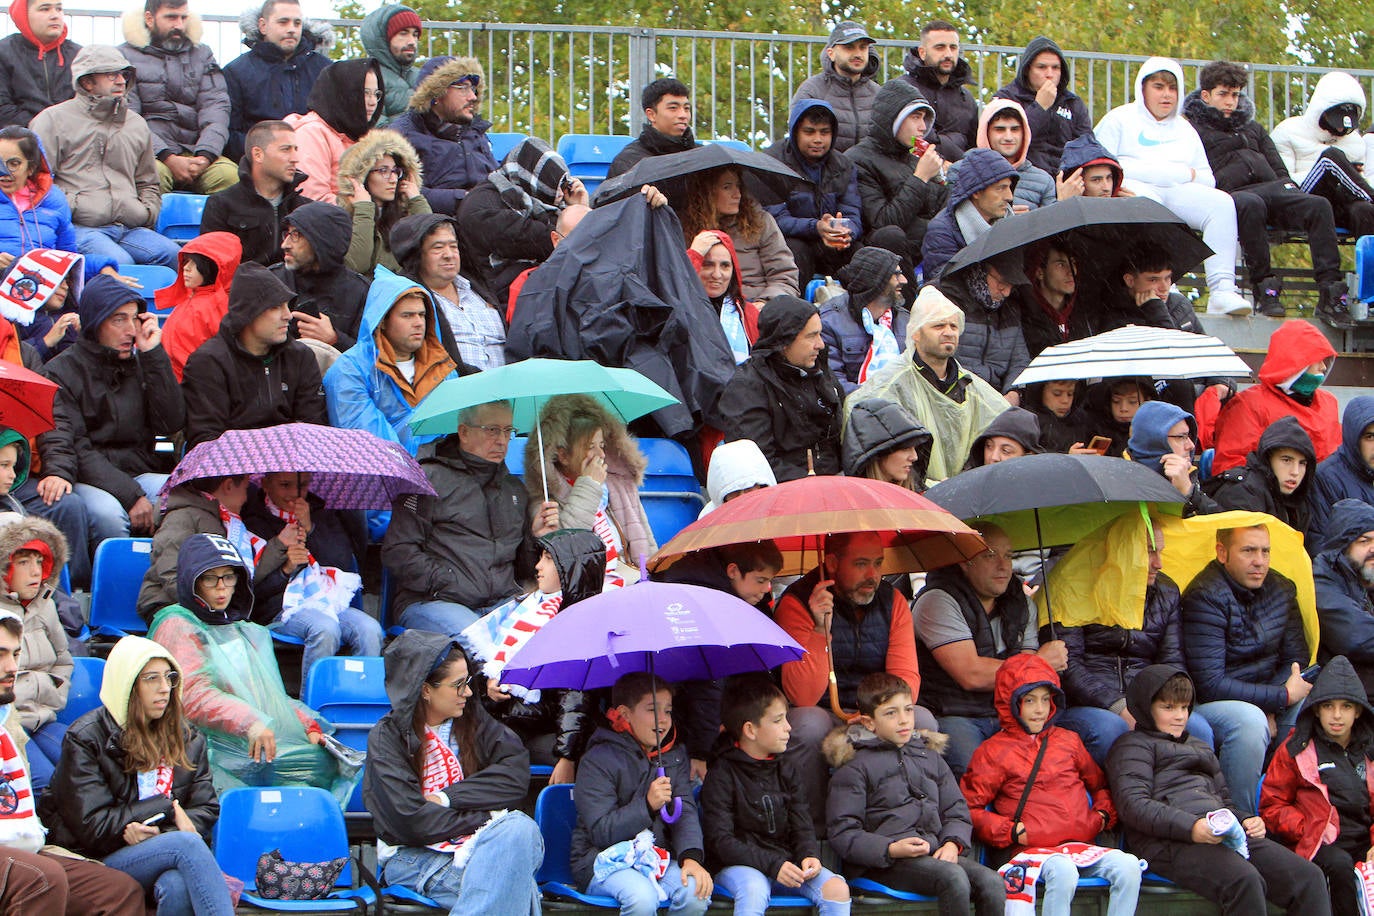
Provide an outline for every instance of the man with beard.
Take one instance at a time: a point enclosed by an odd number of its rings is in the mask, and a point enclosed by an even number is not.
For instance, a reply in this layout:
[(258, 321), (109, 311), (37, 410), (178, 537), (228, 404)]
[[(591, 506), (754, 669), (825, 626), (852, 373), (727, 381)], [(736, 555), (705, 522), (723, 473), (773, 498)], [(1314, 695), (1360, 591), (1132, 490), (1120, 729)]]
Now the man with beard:
[(898, 78), (916, 86), (936, 110), (935, 124), (940, 155), (948, 161), (956, 161), (976, 142), (978, 105), (965, 85), (971, 78), (971, 67), (960, 56), (959, 35), (955, 26), (945, 20), (933, 20), (921, 27), (921, 44), (908, 50), (904, 62), (906, 74)]
[(900, 257), (882, 248), (871, 247), (860, 250), (838, 275), (847, 292), (827, 300), (821, 309), (822, 335), (830, 367), (846, 395), (857, 389), (870, 374), (897, 357), (905, 344), (909, 311), (903, 307), (903, 291), (907, 281), (900, 267)]
[(879, 88), (874, 78), (880, 68), (879, 57), (873, 49), (875, 43), (862, 24), (845, 20), (834, 28), (822, 53), (822, 70), (802, 83), (790, 103), (795, 106), (802, 99), (818, 99), (829, 103), (836, 114), (838, 124), (832, 147), (842, 153), (858, 143), (861, 134), (869, 124), (874, 101)]
[(198, 42), (202, 29), (200, 20), (189, 12), (186, 0), (147, 0), (140, 21), (136, 10), (124, 16), (125, 43), (118, 48), (136, 71), (136, 80), (128, 89), (129, 109), (143, 116), (152, 132), (161, 190), (165, 194), (173, 189), (211, 195), (239, 181), (235, 163), (222, 155), (229, 137), (230, 103), (226, 82), (209, 46)]
[(382, 70), (383, 85), (382, 116), (377, 126), (383, 126), (406, 110), (410, 97), (420, 78), (420, 70), (415, 66), (422, 29), (420, 17), (413, 9), (397, 4), (385, 4), (364, 19), (360, 29), (361, 41), (368, 56), (378, 61)]
[(352, 235), (352, 221), (346, 212), (332, 203), (310, 202), (296, 209), (283, 220), (284, 231), (282, 237), (283, 262), (272, 267), (272, 273), (297, 294), (292, 309), (295, 337), (328, 344), (342, 353), (355, 344), (369, 285), (360, 274), (345, 267), (344, 260)]
[(1347, 498), (1336, 501), (1327, 520), (1328, 537), (1312, 564), (1317, 608), (1321, 624), (1318, 660), (1324, 663), (1336, 655), (1345, 655), (1355, 667), (1367, 694), (1374, 688), (1374, 507), (1361, 500)]
[(491, 123), (477, 115), (482, 99), (484, 76), (480, 61), (470, 57), (436, 57), (427, 61), (420, 73), (419, 83), (409, 101), (409, 109), (390, 126), (413, 144), (424, 167), (424, 185), (422, 192), (433, 212), (454, 215), (468, 190), (496, 170), (497, 165), (487, 133)]
[(692, 118), (692, 103), (688, 87), (676, 78), (661, 78), (649, 83), (642, 92), (641, 101), (645, 119), (640, 135), (617, 154), (608, 168), (607, 177), (611, 178), (628, 171), (634, 164), (647, 157), (685, 151), (693, 148), (696, 144), (691, 128)]
[(295, 0), (265, 0), (255, 24), (250, 15), (241, 17), (240, 24), (248, 50), (223, 68), (231, 103), (230, 139), (225, 154), (236, 161), (245, 153), (245, 133), (258, 122), (281, 119), (290, 114), (305, 114), (308, 110), (307, 100), (317, 78), (330, 62), (327, 52), (334, 40), (332, 29), (328, 24), (303, 19), (301, 7)]

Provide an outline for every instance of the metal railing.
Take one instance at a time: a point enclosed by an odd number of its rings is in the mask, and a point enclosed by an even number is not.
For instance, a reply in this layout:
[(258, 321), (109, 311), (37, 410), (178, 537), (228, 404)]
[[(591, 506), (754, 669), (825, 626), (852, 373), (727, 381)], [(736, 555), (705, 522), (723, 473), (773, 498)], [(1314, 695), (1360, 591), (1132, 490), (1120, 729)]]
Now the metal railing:
[[(699, 138), (736, 138), (760, 147), (785, 134), (788, 104), (800, 83), (818, 70), (825, 37), (741, 32), (711, 32), (630, 27), (447, 22), (426, 22), (424, 56), (454, 54), (478, 57), (487, 73), (485, 116), (494, 122), (494, 130), (533, 134), (552, 141), (565, 133), (635, 134), (641, 122), (638, 98), (641, 87), (653, 78), (673, 74), (691, 86), (696, 109), (694, 129)], [(1072, 84), (1096, 120), (1110, 108), (1131, 100), (1136, 69), (1146, 56), (1066, 50)], [(1257, 120), (1270, 129), (1281, 119), (1301, 112), (1324, 68), (1258, 63), (1249, 66)], [(971, 45), (962, 50), (972, 69), (971, 91), (982, 102), (1015, 77), (1021, 48)], [(119, 44), (124, 41), (118, 13), (68, 10), (71, 38), (79, 43)], [(205, 16), (203, 38), (223, 64), (244, 51), (236, 17)], [(918, 41), (915, 34), (902, 41), (884, 41), (877, 46), (882, 81), (901, 75), (904, 52)], [(338, 41), (332, 54), (337, 57), (361, 55), (357, 20), (332, 20)], [(1374, 69), (1349, 70), (1361, 83), (1368, 97), (1374, 95)], [(1183, 60), (1188, 89), (1196, 86), (1197, 72), (1207, 61)], [(6, 16), (0, 15), (0, 35), (14, 30)]]

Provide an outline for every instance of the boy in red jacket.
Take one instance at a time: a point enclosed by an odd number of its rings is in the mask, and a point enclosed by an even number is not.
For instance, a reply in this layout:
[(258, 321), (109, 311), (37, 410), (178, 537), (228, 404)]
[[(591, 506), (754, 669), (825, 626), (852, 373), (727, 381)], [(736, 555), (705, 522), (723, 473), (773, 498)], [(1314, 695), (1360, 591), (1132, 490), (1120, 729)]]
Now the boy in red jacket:
[[(1005, 661), (996, 675), (994, 700), (1003, 729), (983, 742), (974, 753), (960, 783), (972, 816), (975, 837), (990, 847), (1019, 854), (1031, 848), (1027, 863), (1039, 863), (1039, 879), (1044, 888), (1042, 916), (1068, 916), (1080, 875), (1105, 878), (1111, 884), (1107, 916), (1135, 913), (1143, 866), (1138, 858), (1117, 848), (1104, 852), (1090, 844), (1117, 819), (1103, 774), (1076, 733), (1054, 725), (1054, 720), (1067, 704), (1057, 673), (1039, 655), (1019, 654)], [(1008, 914), (1018, 898), (1011, 871), (1007, 871)], [(1033, 889), (1034, 879), (1028, 873), (1025, 880)], [(1021, 864), (1014, 854), (1013, 871)], [(1032, 892), (1028, 912), (1034, 909)]]

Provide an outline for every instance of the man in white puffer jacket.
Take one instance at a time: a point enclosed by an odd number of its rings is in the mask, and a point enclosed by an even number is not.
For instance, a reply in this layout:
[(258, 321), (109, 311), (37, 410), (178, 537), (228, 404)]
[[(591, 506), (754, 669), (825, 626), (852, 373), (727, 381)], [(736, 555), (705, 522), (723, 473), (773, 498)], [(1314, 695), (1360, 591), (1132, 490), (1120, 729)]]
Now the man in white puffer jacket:
[(1231, 196), (1218, 189), (1201, 140), (1192, 125), (1181, 116), (1182, 68), (1175, 60), (1152, 56), (1139, 67), (1135, 84), (1135, 101), (1110, 110), (1094, 129), (1097, 139), (1119, 162), (1126, 176), (1122, 186), (1139, 196), (1151, 197), (1165, 205), (1196, 230), (1215, 253), (1204, 262), (1209, 295), (1208, 314), (1248, 315), (1252, 306), (1237, 292), (1235, 274), (1238, 245), (1236, 213)]

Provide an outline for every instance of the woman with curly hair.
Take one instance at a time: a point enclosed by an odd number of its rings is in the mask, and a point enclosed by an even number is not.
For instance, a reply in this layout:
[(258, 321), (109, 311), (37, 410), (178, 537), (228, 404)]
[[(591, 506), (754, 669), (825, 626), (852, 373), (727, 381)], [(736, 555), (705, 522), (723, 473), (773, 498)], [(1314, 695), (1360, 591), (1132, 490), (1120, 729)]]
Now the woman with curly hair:
[(431, 208), (421, 193), (422, 165), (413, 146), (396, 131), (381, 129), (371, 131), (343, 154), (339, 162), (337, 203), (353, 218), (353, 234), (345, 259), (345, 266), (370, 278), (378, 263), (397, 273), (401, 269), (391, 251), (388, 242), (392, 227), (405, 216), (431, 213)]
[(797, 266), (783, 235), (772, 216), (765, 212), (747, 191), (740, 168), (733, 166), (723, 167), (695, 174), (688, 179), (686, 201), (680, 214), (686, 240), (689, 244), (704, 230), (724, 230), (731, 237), (739, 263), (744, 298), (751, 301), (770, 299), (781, 294), (800, 295)]

